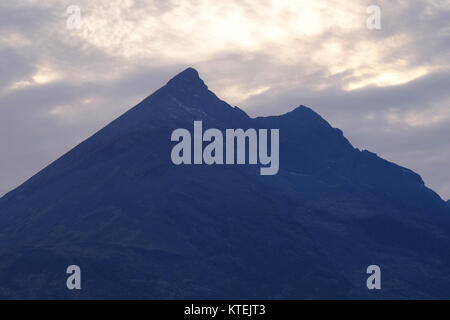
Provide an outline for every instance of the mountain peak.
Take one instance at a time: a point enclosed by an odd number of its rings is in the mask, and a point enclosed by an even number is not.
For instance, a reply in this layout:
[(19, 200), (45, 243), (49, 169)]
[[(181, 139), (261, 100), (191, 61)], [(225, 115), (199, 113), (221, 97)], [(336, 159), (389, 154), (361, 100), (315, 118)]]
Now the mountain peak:
[(188, 67), (177, 75), (177, 76), (181, 76), (188, 77), (196, 78), (200, 79), (199, 74), (197, 70), (191, 67)]
[(308, 107), (304, 105), (300, 105), (291, 111), (285, 114), (290, 116), (293, 120), (298, 121), (304, 121), (310, 123), (319, 123), (328, 127), (331, 127), (328, 122), (324, 119), (323, 120), (322, 116), (309, 107)]
[(306, 114), (311, 114), (319, 116), (320, 115), (311, 108), (304, 105), (301, 105), (299, 106), (292, 111), (295, 112), (302, 112)]
[(168, 84), (185, 85), (191, 86), (193, 84), (199, 84), (205, 86), (205, 85), (199, 74), (197, 70), (191, 67), (189, 67), (178, 74), (169, 81)]
[[(238, 108), (234, 108), (214, 94), (200, 77), (199, 73), (196, 69), (189, 67), (178, 74), (168, 81), (167, 84), (143, 101), (142, 105), (146, 106), (141, 110), (155, 110), (155, 108), (149, 108), (149, 106), (159, 107), (161, 117), (168, 117), (180, 119), (185, 118), (189, 114), (197, 119), (206, 115), (210, 118), (225, 120), (235, 119), (246, 120), (249, 118), (245, 112)], [(153, 113), (151, 118), (155, 118), (155, 113)], [(136, 117), (142, 119), (142, 114)]]

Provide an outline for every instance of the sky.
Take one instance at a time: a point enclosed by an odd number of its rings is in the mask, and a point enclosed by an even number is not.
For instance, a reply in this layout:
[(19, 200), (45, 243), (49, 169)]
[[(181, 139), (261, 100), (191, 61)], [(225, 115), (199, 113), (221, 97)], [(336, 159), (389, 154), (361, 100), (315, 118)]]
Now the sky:
[[(17, 186), (163, 85), (172, 77), (187, 67), (195, 67), (211, 90), (224, 100), (243, 109), (252, 116), (276, 115), (287, 112), (300, 105), (307, 105), (320, 114), (335, 127), (341, 128), (354, 146), (374, 152), (386, 159), (412, 169), (422, 176), (426, 184), (447, 201), (450, 195), (450, 0), (314, 0), (236, 0), (218, 1), (194, 0), (2, 0), (0, 4), (0, 196)], [(373, 6), (380, 9), (378, 28), (368, 27), (368, 21), (374, 23)]]

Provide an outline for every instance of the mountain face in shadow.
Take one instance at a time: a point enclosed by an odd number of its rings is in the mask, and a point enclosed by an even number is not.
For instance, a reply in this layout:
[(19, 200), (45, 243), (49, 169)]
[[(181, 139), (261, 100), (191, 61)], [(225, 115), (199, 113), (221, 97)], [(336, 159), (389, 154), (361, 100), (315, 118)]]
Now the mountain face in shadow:
[[(444, 201), (425, 185), (416, 173), (380, 158), (376, 154), (354, 148), (339, 129), (333, 128), (315, 112), (303, 105), (282, 116), (251, 118), (243, 111), (224, 102), (208, 89), (195, 70), (190, 68), (182, 72), (146, 99), (14, 190), (0, 199), (0, 298), (71, 298), (220, 299), (335, 299), (448, 298), (450, 290), (450, 211)], [(280, 129), (280, 169), (276, 176), (260, 176), (258, 165), (173, 165), (170, 156), (174, 143), (170, 139), (173, 130), (179, 128), (192, 129), (195, 120), (202, 120), (204, 128)], [(66, 267), (78, 264), (82, 271), (82, 290), (69, 291), (66, 287)], [(366, 268), (371, 265), (379, 265), (382, 272), (382, 290), (368, 290)]]

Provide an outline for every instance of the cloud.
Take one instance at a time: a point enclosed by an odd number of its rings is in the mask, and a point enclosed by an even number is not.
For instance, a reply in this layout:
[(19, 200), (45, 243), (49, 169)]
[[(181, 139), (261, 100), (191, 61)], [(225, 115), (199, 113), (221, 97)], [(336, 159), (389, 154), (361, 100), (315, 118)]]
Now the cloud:
[[(217, 2), (202, 0), (161, 1), (125, 0), (70, 1), (66, 0), (19, 0), (0, 4), (0, 148), (2, 152), (0, 163), (0, 194), (11, 189), (141, 100), (186, 66), (195, 66), (212, 90), (232, 104), (238, 105), (253, 115), (281, 114), (300, 104), (310, 105), (334, 125), (342, 128), (355, 145), (375, 151), (382, 156), (418, 171), (428, 184), (446, 198), (450, 198), (450, 172), (447, 161), (450, 155), (449, 126), (450, 95), (447, 87), (450, 79), (450, 4), (445, 0), (378, 0), (382, 15), (382, 30), (366, 29), (367, 7), (374, 1), (319, 0), (315, 1), (269, 0), (262, 1), (236, 0)], [(81, 29), (66, 29), (66, 10), (69, 5), (78, 5), (81, 9)]]

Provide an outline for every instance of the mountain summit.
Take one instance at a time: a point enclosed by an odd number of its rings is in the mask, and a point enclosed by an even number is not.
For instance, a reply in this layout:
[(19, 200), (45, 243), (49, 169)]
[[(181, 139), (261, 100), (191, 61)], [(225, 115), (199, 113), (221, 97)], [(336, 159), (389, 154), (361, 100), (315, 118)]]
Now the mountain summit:
[[(224, 102), (208, 89), (196, 70), (189, 68), (177, 75), (161, 88), (0, 200), (0, 298), (86, 298), (214, 299), (391, 298), (446, 298), (450, 289), (449, 253), (450, 223), (448, 206), (414, 172), (382, 159), (372, 152), (355, 149), (339, 129), (334, 128), (310, 108), (301, 106), (281, 116), (251, 118), (243, 111)], [(173, 165), (170, 156), (172, 147), (171, 134), (177, 128), (190, 128), (199, 119), (206, 128), (280, 129), (280, 170), (276, 176), (260, 176), (254, 167), (247, 165)], [(366, 268), (373, 264), (379, 265), (383, 272), (383, 289), (376, 293), (366, 288)], [(83, 277), (83, 291), (66, 290), (66, 267), (79, 264)]]
[(188, 86), (193, 83), (196, 82), (203, 84), (204, 84), (203, 80), (201, 79), (199, 74), (197, 70), (191, 67), (188, 68), (181, 72), (169, 81), (169, 84), (174, 83), (181, 82)]

